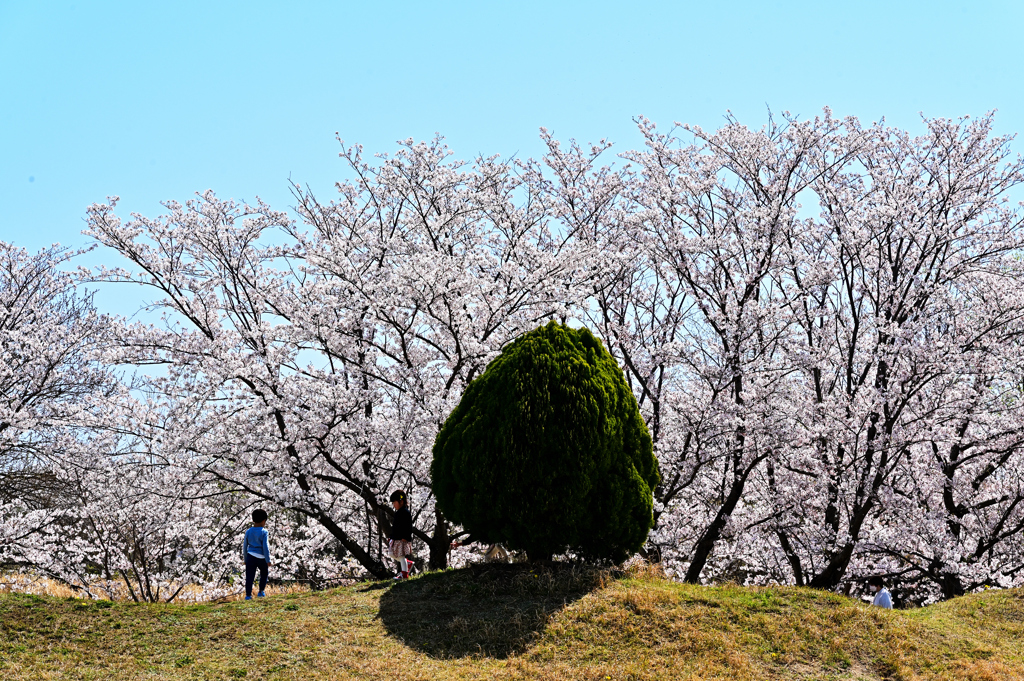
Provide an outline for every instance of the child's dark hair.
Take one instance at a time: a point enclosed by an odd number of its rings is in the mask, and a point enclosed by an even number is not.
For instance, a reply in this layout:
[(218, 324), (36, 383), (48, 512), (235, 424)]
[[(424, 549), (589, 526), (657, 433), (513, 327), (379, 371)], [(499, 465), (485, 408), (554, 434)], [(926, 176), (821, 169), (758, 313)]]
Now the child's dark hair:
[(253, 523), (258, 524), (267, 520), (268, 519), (268, 515), (266, 511), (262, 509), (257, 509), (252, 512), (252, 519)]
[(390, 502), (399, 502), (406, 503), (406, 493), (402, 490), (394, 490), (390, 496)]
[(871, 577), (868, 582), (869, 585), (872, 586), (884, 587), (884, 581), (882, 577), (877, 575)]

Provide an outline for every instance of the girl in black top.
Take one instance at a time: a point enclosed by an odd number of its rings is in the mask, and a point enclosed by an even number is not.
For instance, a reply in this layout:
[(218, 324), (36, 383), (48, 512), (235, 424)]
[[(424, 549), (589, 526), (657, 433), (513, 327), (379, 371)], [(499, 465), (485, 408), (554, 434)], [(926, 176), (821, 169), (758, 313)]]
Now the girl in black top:
[(409, 558), (412, 554), (412, 530), (413, 526), (405, 492), (401, 490), (396, 490), (391, 494), (390, 499), (395, 510), (389, 538), (389, 549), (391, 557), (397, 562), (400, 573), (395, 579), (408, 579), (411, 565)]

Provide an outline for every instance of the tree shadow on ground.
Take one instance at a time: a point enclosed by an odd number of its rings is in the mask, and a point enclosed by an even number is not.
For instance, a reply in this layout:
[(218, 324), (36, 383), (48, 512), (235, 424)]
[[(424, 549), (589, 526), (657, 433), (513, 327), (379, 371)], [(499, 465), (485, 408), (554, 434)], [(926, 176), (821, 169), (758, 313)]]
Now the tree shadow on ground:
[(570, 604), (603, 585), (609, 572), (589, 567), (561, 563), (535, 564), (513, 564), (481, 564), (462, 569), (428, 574), (410, 581), (399, 582), (380, 597), (379, 616), (389, 634), (410, 647), (436, 658), (487, 657), (503, 659), (522, 651), (541, 634), (550, 618)]

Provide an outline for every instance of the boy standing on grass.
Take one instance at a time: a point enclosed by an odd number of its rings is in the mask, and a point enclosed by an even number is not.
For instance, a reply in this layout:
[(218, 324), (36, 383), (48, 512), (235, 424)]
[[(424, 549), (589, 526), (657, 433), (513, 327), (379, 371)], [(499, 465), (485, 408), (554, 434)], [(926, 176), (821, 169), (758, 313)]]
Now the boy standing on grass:
[(256, 597), (265, 597), (264, 592), (268, 578), (268, 571), (270, 563), (269, 536), (265, 526), (268, 515), (263, 509), (257, 509), (252, 512), (253, 526), (246, 530), (243, 540), (242, 553), (246, 570), (245, 593), (245, 600), (251, 600), (252, 589), (257, 569), (260, 573), (259, 590)]

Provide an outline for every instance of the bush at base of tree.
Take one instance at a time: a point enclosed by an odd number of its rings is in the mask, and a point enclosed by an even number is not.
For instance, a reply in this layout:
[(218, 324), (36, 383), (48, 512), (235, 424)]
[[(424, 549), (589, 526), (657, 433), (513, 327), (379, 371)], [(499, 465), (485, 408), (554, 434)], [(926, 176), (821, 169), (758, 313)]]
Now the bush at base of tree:
[(520, 337), (491, 362), (484, 373), (469, 385), (461, 401), (446, 421), (435, 442), (431, 472), (437, 504), (450, 521), (460, 524), (479, 540), (504, 543), (511, 548), (525, 550), (531, 558), (543, 558), (570, 550), (592, 557), (621, 560), (639, 550), (652, 526), (652, 490), (660, 480), (651, 438), (622, 372), (598, 339), (585, 329), (574, 329), (552, 322)]

